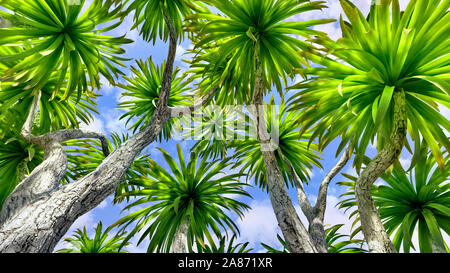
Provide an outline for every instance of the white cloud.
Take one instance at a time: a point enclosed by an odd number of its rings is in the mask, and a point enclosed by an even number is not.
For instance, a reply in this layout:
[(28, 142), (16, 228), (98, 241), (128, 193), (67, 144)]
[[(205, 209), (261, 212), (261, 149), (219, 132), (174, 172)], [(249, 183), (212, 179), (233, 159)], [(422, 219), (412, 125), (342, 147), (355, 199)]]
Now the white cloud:
[(127, 131), (126, 123), (126, 119), (124, 119), (120, 120), (120, 118), (124, 113), (124, 111), (119, 109), (112, 109), (105, 111), (107, 112), (103, 115), (104, 121), (105, 119), (106, 126), (105, 126), (109, 133), (115, 132), (118, 133), (126, 133)]
[(80, 124), (80, 127), (86, 129), (92, 130), (98, 132), (105, 133), (105, 131), (104, 122), (99, 118), (94, 117), (94, 118), (89, 124), (83, 123)]
[(277, 221), (270, 202), (266, 200), (254, 200), (250, 205), (252, 209), (245, 213), (243, 219), (238, 219), (236, 222), (239, 228), (240, 232), (239, 242), (249, 242), (249, 247), (253, 248), (256, 251), (262, 248), (260, 244), (262, 242), (274, 247), (282, 248), (277, 239), (277, 234), (281, 234), (281, 230), (279, 229)]
[(181, 61), (181, 59), (185, 56), (182, 56), (186, 53), (186, 49), (182, 48), (184, 47), (180, 45), (177, 45), (176, 52), (176, 59), (177, 61)]
[(101, 75), (100, 78), (101, 90), (102, 94), (109, 95), (111, 94), (114, 89), (114, 87), (105, 77)]

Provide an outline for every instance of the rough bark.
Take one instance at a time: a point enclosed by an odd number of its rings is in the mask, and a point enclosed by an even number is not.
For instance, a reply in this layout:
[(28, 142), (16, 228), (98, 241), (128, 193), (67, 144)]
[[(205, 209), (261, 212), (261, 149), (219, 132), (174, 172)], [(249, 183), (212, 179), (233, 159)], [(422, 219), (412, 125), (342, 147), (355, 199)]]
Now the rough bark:
[[(91, 173), (80, 179), (59, 188), (59, 183), (67, 168), (67, 158), (59, 142), (80, 136), (87, 137), (81, 130), (63, 130), (40, 136), (32, 136), (31, 131), (32, 118), (28, 118), (21, 135), (31, 143), (44, 147), (45, 161), (31, 173), (29, 178), (21, 183), (25, 186), (36, 184), (42, 185), (42, 191), (37, 198), (29, 198), (22, 205), (15, 208), (18, 199), (11, 198), (8, 205), (1, 213), (3, 220), (0, 224), (0, 252), (51, 252), (55, 246), (77, 218), (95, 207), (112, 194), (136, 156), (140, 152), (154, 140), (170, 117), (171, 113), (167, 106), (171, 88), (173, 65), (175, 59), (177, 40), (175, 30), (171, 21), (163, 8), (170, 35), (169, 52), (162, 82), (162, 89), (157, 108), (149, 125), (131, 138), (112, 153)], [(19, 188), (13, 195), (30, 196)], [(53, 186), (44, 186), (42, 182), (49, 183)], [(30, 117), (34, 112), (30, 111)]]
[(372, 160), (367, 166), (356, 181), (355, 191), (362, 230), (370, 251), (378, 253), (393, 253), (397, 251), (386, 232), (377, 209), (372, 198), (370, 190), (372, 185), (394, 162), (399, 156), (403, 147), (406, 136), (407, 125), (406, 114), (406, 107), (405, 92), (402, 90), (395, 90), (393, 95), (394, 105), (394, 121), (393, 130), (390, 137), (390, 140), (384, 147)]
[(324, 225), (324, 218), (326, 207), (327, 190), (331, 181), (342, 169), (347, 163), (350, 157), (350, 146), (348, 146), (337, 163), (325, 176), (321, 182), (316, 203), (313, 207), (307, 198), (307, 197), (303, 187), (302, 182), (291, 166), (291, 175), (296, 179), (294, 179), (297, 190), (297, 194), (300, 206), (309, 223), (309, 233), (314, 244), (319, 252), (326, 253), (328, 252), (328, 248), (326, 240)]
[(172, 244), (170, 248), (170, 253), (188, 253), (187, 246), (187, 235), (190, 223), (189, 219), (187, 219), (181, 223), (176, 232), (173, 239)]
[[(57, 243), (77, 218), (95, 207), (111, 194), (122, 180), (125, 173), (134, 160), (137, 154), (154, 140), (170, 117), (170, 112), (167, 110), (155, 113), (149, 126), (135, 135), (107, 157), (97, 169), (83, 178), (61, 187), (52, 188), (41, 186), (48, 191), (39, 197), (28, 200), (27, 204), (18, 209), (14, 210), (14, 214), (9, 214), (0, 226), (0, 252), (51, 252)], [(27, 184), (38, 184), (50, 176), (45, 176), (40, 170), (42, 169), (52, 175), (52, 180), (57, 186), (66, 170), (67, 160), (59, 142), (53, 141), (52, 145), (59, 147), (57, 160), (46, 153), (48, 160), (35, 169), (28, 178)], [(76, 135), (86, 137), (78, 130), (64, 130), (59, 132), (49, 133), (59, 136), (68, 136), (71, 131)], [(10, 202), (13, 207), (17, 202)], [(18, 190), (17, 195), (24, 191)], [(68, 140), (64, 137), (58, 140)]]
[(259, 54), (258, 45), (255, 51), (255, 88), (253, 98), (253, 120), (265, 165), (266, 175), (268, 190), (272, 206), (277, 220), (286, 242), (289, 248), (292, 253), (316, 253), (317, 251), (306, 229), (302, 223), (293, 205), (286, 188), (285, 183), (277, 162), (275, 155), (275, 150), (272, 145), (265, 121), (265, 115), (263, 107), (264, 83), (262, 63)]

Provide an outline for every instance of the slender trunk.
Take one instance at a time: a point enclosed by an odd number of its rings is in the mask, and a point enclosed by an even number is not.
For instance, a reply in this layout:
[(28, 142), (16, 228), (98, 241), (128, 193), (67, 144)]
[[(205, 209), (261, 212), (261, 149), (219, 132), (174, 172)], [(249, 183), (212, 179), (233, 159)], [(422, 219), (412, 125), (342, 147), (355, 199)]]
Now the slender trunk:
[(254, 123), (261, 151), (265, 164), (266, 176), (269, 194), (272, 206), (279, 225), (288, 246), (292, 253), (316, 253), (317, 251), (312, 242), (307, 230), (302, 223), (293, 205), (286, 188), (284, 180), (278, 165), (267, 128), (265, 120), (265, 115), (263, 107), (264, 83), (262, 63), (260, 58), (258, 45), (255, 51), (255, 87), (253, 101), (254, 106), (253, 117)]
[(380, 253), (394, 253), (396, 250), (384, 227), (377, 209), (372, 198), (370, 190), (373, 183), (391, 166), (401, 153), (406, 136), (407, 125), (406, 114), (406, 108), (405, 91), (396, 89), (393, 95), (394, 105), (394, 123), (393, 130), (390, 137), (390, 142), (386, 144), (384, 148), (377, 154), (367, 166), (356, 181), (355, 191), (362, 230), (370, 251)]
[(170, 248), (170, 253), (188, 253), (187, 246), (187, 235), (190, 223), (189, 219), (186, 219), (181, 223), (176, 232), (173, 239), (172, 244)]

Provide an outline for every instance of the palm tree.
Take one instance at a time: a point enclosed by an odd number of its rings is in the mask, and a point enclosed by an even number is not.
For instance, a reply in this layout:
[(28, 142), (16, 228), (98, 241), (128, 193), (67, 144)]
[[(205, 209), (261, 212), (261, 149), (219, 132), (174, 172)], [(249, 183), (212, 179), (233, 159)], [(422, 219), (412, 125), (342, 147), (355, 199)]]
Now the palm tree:
[[(81, 12), (85, 1), (53, 0), (36, 0), (24, 1), (13, 0), (1, 3), (0, 16), (9, 22), (6, 27), (0, 29), (0, 67), (2, 116), (5, 108), (13, 108), (19, 112), (15, 121), (19, 123), (14, 137), (23, 139), (36, 147), (30, 151), (43, 149), (44, 156), (38, 167), (27, 166), (26, 172), (31, 173), (18, 183), (15, 179), (7, 180), (13, 190), (3, 204), (0, 214), (0, 227), (5, 233), (1, 233), (0, 251), (13, 251), (19, 249), (26, 251), (21, 243), (14, 244), (9, 241), (32, 240), (49, 240), (50, 244), (29, 244), (30, 248), (45, 248), (54, 246), (58, 240), (51, 239), (55, 231), (40, 229), (41, 239), (37, 239), (37, 230), (29, 225), (37, 215), (27, 215), (10, 218), (15, 214), (23, 212), (23, 208), (32, 206), (34, 198), (45, 196), (51, 198), (59, 187), (67, 168), (67, 160), (61, 142), (68, 139), (93, 137), (103, 139), (103, 135), (78, 129), (80, 121), (88, 122), (91, 118), (90, 111), (95, 112), (95, 104), (92, 99), (96, 97), (94, 89), (100, 88), (100, 76), (104, 77), (112, 83), (122, 73), (119, 68), (126, 59), (119, 57), (125, 52), (120, 46), (132, 41), (123, 37), (110, 37), (103, 34), (120, 26), (124, 14), (122, 4), (110, 10), (103, 0), (94, 0), (82, 15)], [(12, 219), (29, 219), (29, 221), (18, 225)], [(52, 215), (46, 202), (41, 202), (41, 208), (46, 207), (47, 212)], [(40, 127), (32, 127), (38, 119)], [(54, 226), (57, 222), (48, 220), (50, 224)], [(29, 188), (33, 188), (33, 194), (29, 194)], [(17, 141), (8, 143), (16, 145)], [(9, 235), (15, 234), (12, 240)]]
[[(214, 244), (210, 233), (209, 228), (219, 237), (221, 233), (219, 225), (226, 231), (227, 226), (234, 233), (238, 233), (238, 228), (226, 211), (233, 211), (241, 217), (243, 210), (247, 210), (249, 206), (230, 197), (234, 195), (251, 197), (242, 187), (247, 184), (239, 182), (240, 174), (226, 174), (226, 169), (231, 164), (228, 159), (217, 162), (208, 163), (204, 157), (198, 164), (199, 155), (193, 151), (190, 155), (190, 161), (186, 163), (180, 145), (177, 143), (179, 166), (175, 161), (166, 151), (159, 149), (163, 155), (171, 173), (149, 158), (150, 168), (147, 179), (129, 182), (131, 185), (138, 186), (139, 189), (125, 193), (124, 196), (138, 199), (124, 208), (124, 210), (136, 208), (137, 210), (119, 220), (110, 227), (121, 226), (121, 230), (125, 230), (131, 223), (136, 225), (127, 237), (125, 242), (139, 232), (143, 232), (138, 243), (139, 245), (147, 236), (150, 240), (147, 252), (179, 252), (184, 253), (191, 249), (195, 240), (205, 245), (202, 238), (206, 237), (210, 244)], [(140, 209), (142, 205), (148, 205), (144, 208)]]
[[(374, 252), (394, 252), (395, 248), (386, 233), (370, 193), (370, 188), (374, 181), (388, 169), (400, 155), (404, 145), (414, 156), (413, 164), (419, 154), (422, 141), (429, 146), (441, 169), (445, 168), (440, 144), (448, 151), (450, 143), (444, 132), (450, 129), (450, 122), (439, 113), (438, 103), (449, 108), (449, 70), (447, 52), (448, 36), (443, 34), (448, 30), (448, 10), (450, 6), (449, 1), (410, 1), (405, 11), (401, 13), (398, 0), (390, 1), (373, 1), (367, 20), (362, 14), (349, 0), (341, 0), (341, 5), (350, 22), (340, 21), (343, 38), (335, 42), (322, 38), (316, 42), (322, 44), (333, 58), (304, 53), (308, 57), (321, 66), (308, 69), (303, 73), (314, 76), (309, 80), (295, 85), (293, 89), (301, 89), (291, 102), (294, 109), (301, 110), (303, 114), (299, 121), (303, 122), (305, 130), (314, 126), (315, 132), (313, 136), (319, 138), (320, 147), (324, 147), (339, 135), (342, 139), (339, 150), (343, 149), (347, 143), (351, 143), (351, 149), (355, 154), (354, 164), (359, 174), (368, 144), (376, 138), (378, 153), (360, 174), (356, 186), (356, 196), (360, 213), (362, 229), (370, 250)], [(406, 140), (407, 133), (415, 142), (414, 153)]]
[[(83, 227), (83, 230), (77, 229), (73, 237), (65, 238), (64, 241), (72, 246), (72, 248), (65, 248), (57, 250), (56, 252), (61, 253), (127, 253), (122, 248), (122, 242), (124, 239), (124, 234), (118, 234), (108, 240), (108, 232), (102, 230), (102, 222), (100, 221), (95, 228), (95, 233), (94, 238), (90, 238), (86, 231), (86, 227)], [(129, 243), (124, 244), (128, 245)]]
[(214, 243), (210, 245), (204, 245), (200, 244), (197, 240), (196, 244), (197, 248), (197, 253), (247, 253), (251, 251), (252, 251), (252, 249), (247, 247), (249, 243), (250, 242), (240, 243), (234, 244), (234, 240), (236, 239), (236, 235), (234, 234), (228, 242), (226, 236), (221, 236), (220, 239), (218, 247), (215, 243)]
[(30, 144), (23, 140), (15, 137), (17, 135), (9, 133), (5, 135), (5, 137), (0, 139), (0, 211), (7, 198), (21, 180), (32, 172), (43, 160), (43, 152), (40, 148)]
[[(276, 134), (277, 144), (277, 148), (275, 151), (278, 167), (282, 173), (286, 187), (293, 186), (297, 180), (295, 175), (303, 182), (307, 183), (310, 178), (310, 171), (315, 166), (321, 168), (320, 159), (320, 153), (317, 148), (317, 145), (308, 141), (308, 135), (303, 135), (304, 139), (299, 139), (300, 124), (296, 122), (298, 116), (298, 112), (289, 112), (283, 99), (281, 101), (279, 105), (279, 109), (275, 109), (275, 101), (273, 96), (265, 112), (265, 119), (269, 134)], [(258, 140), (254, 137), (246, 140), (234, 140), (230, 145), (231, 148), (235, 148), (234, 156), (237, 160), (234, 166), (240, 167), (242, 173), (247, 173), (247, 179), (255, 177), (255, 182), (262, 190), (268, 190), (267, 180), (265, 166), (263, 157)], [(253, 134), (257, 133), (252, 123), (248, 125), (249, 129), (246, 133)], [(247, 120), (251, 120), (251, 117), (243, 117)]]
[[(419, 241), (419, 248), (421, 253), (438, 252), (447, 252), (448, 248), (443, 239), (441, 229), (450, 235), (449, 219), (450, 215), (450, 186), (447, 182), (450, 174), (450, 162), (447, 154), (444, 172), (440, 170), (433, 155), (426, 156), (425, 148), (414, 169), (409, 172), (409, 177), (400, 164), (396, 163), (391, 176), (387, 172), (381, 176), (387, 185), (372, 185), (371, 190), (374, 201), (387, 232), (393, 239), (393, 244), (399, 252), (402, 244), (404, 253), (409, 253), (411, 249), (416, 250), (412, 242), (412, 236), (417, 230)], [(356, 177), (345, 175), (350, 181), (337, 183), (349, 187), (347, 192), (342, 195), (348, 197), (339, 203), (341, 208), (351, 209), (357, 204), (354, 194)], [(359, 221), (358, 213), (356, 209), (349, 217), (355, 217), (354, 227)], [(360, 231), (362, 227), (356, 227), (352, 237)]]
[(319, 9), (325, 7), (321, 1), (315, 2), (292, 0), (283, 1), (265, 0), (209, 0), (204, 2), (217, 8), (223, 15), (214, 15), (210, 13), (199, 13), (189, 18), (200, 19), (199, 26), (202, 40), (195, 47), (207, 46), (214, 41), (220, 41), (218, 64), (223, 66), (223, 60), (227, 61), (222, 77), (226, 79), (230, 71), (234, 72), (235, 81), (240, 82), (250, 94), (245, 96), (239, 96), (246, 101), (235, 101), (238, 103), (253, 104), (254, 128), (257, 128), (257, 134), (265, 164), (267, 181), (270, 196), (277, 220), (288, 243), (294, 252), (316, 252), (304, 227), (295, 211), (285, 186), (283, 176), (276, 162), (277, 162), (264, 120), (264, 112), (262, 111), (263, 97), (268, 89), (274, 84), (281, 93), (281, 79), (286, 83), (286, 75), (290, 74), (294, 68), (300, 67), (307, 62), (299, 55), (298, 51), (311, 49), (311, 44), (291, 36), (296, 35), (307, 37), (312, 34), (322, 34), (311, 29), (311, 26), (334, 21), (325, 19), (302, 22), (292, 22), (286, 20), (302, 12)]
[[(350, 237), (349, 235), (345, 235), (338, 233), (339, 229), (344, 225), (338, 224), (325, 229), (326, 241), (328, 248), (328, 253), (361, 253), (368, 252), (362, 248), (363, 241), (355, 239), (343, 240), (341, 239), (346, 237)], [(290, 253), (289, 249), (287, 244), (281, 236), (277, 234), (277, 238), (280, 243), (283, 247), (283, 250), (278, 250), (275, 248), (264, 243), (260, 243), (267, 251), (267, 253)], [(359, 243), (362, 247), (356, 247)]]
[[(110, 154), (106, 136), (100, 133), (82, 129), (52, 128), (52, 131), (37, 135), (30, 131), (42, 97), (46, 95), (41, 90), (52, 78), (56, 79), (50, 93), (53, 99), (63, 91), (60, 100), (64, 101), (75, 95), (77, 103), (84, 97), (94, 97), (94, 89), (100, 88), (100, 75), (114, 84), (114, 78), (124, 74), (118, 69), (126, 59), (120, 58), (124, 51), (121, 46), (132, 41), (121, 37), (104, 36), (105, 32), (113, 30), (120, 25), (123, 19), (131, 10), (124, 11), (127, 2), (112, 0), (93, 0), (90, 4), (86, 1), (54, 0), (31, 0), (26, 2), (13, 0), (1, 3), (0, 16), (10, 21), (5, 28), (0, 29), (1, 39), (0, 72), (1, 84), (24, 84), (32, 101), (20, 116), (25, 118), (20, 131), (17, 135), (23, 137), (26, 141), (43, 148), (45, 156), (41, 164), (13, 190), (5, 202), (0, 213), (0, 252), (22, 252), (51, 251), (58, 240), (75, 219), (97, 205), (113, 192), (123, 179), (124, 175), (136, 156), (159, 135), (166, 122), (172, 118), (170, 113), (185, 109), (168, 107), (173, 71), (173, 67), (178, 39), (182, 33), (177, 33), (170, 15), (176, 17), (173, 4), (177, 1), (157, 1), (160, 5), (153, 11), (162, 14), (162, 24), (155, 21), (151, 28), (142, 31), (149, 32), (155, 29), (167, 31), (169, 38), (169, 50), (161, 83), (161, 90), (156, 110), (149, 125), (139, 131)], [(100, 139), (106, 159), (93, 171), (71, 183), (61, 186), (60, 183), (67, 171), (67, 156), (60, 142), (70, 140), (87, 138)], [(12, 54), (5, 52), (4, 48), (11, 49), (18, 46), (20, 51)], [(29, 188), (40, 189), (29, 196)], [(2, 63), (12, 63), (12, 67), (4, 67)], [(29, 210), (46, 212), (29, 214)], [(39, 228), (38, 222), (47, 227)], [(117, 6), (111, 8), (113, 1)], [(145, 18), (149, 23), (152, 18)], [(32, 202), (39, 198), (40, 202)], [(13, 200), (21, 200), (20, 204)], [(81, 202), (84, 206), (76, 206)], [(41, 243), (25, 243), (37, 241)], [(83, 7), (87, 8), (82, 14)], [(59, 202), (59, 206), (52, 205)]]

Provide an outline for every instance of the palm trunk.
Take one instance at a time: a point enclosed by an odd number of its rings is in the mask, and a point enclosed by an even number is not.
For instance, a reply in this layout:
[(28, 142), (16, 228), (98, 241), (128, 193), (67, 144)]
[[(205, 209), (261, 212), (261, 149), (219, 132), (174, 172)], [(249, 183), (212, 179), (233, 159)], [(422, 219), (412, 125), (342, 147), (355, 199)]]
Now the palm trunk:
[(181, 223), (176, 232), (174, 236), (172, 244), (170, 248), (170, 253), (188, 253), (187, 246), (186, 247), (187, 241), (187, 235), (190, 223), (189, 219), (186, 219)]
[(258, 41), (255, 53), (255, 81), (253, 103), (254, 105), (253, 118), (262, 155), (265, 163), (266, 177), (270, 199), (276, 217), (279, 225), (289, 249), (293, 253), (316, 253), (317, 251), (306, 229), (302, 223), (293, 205), (286, 188), (285, 183), (277, 162), (265, 121), (265, 115), (263, 107), (264, 83), (263, 70), (259, 52)]
[(394, 105), (394, 123), (393, 130), (390, 137), (390, 142), (386, 144), (384, 148), (379, 152), (367, 166), (356, 181), (355, 191), (362, 230), (370, 251), (380, 253), (394, 253), (396, 250), (384, 227), (377, 209), (374, 203), (370, 190), (374, 182), (391, 166), (401, 153), (406, 136), (407, 125), (406, 114), (406, 108), (405, 91), (396, 89), (393, 95)]

